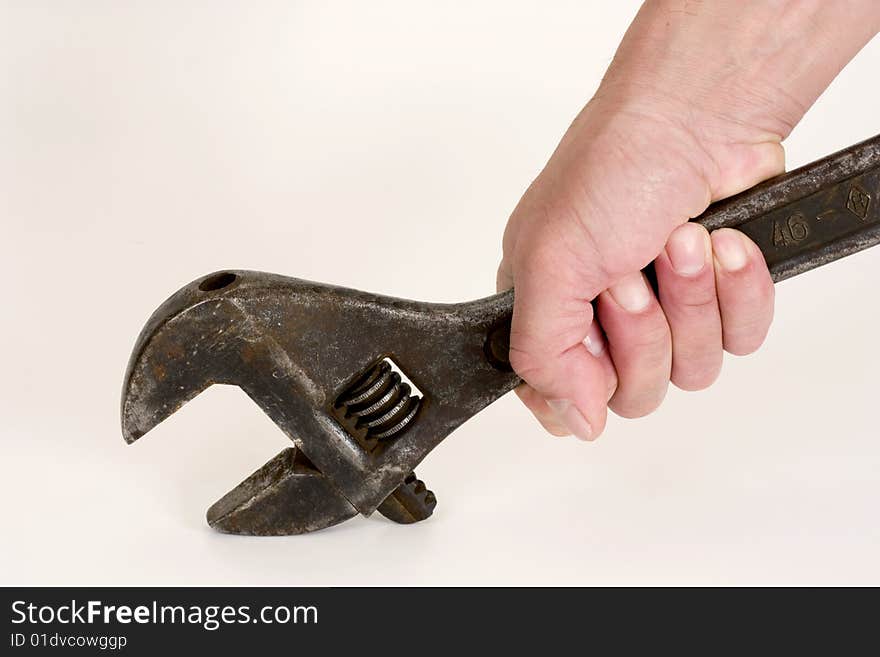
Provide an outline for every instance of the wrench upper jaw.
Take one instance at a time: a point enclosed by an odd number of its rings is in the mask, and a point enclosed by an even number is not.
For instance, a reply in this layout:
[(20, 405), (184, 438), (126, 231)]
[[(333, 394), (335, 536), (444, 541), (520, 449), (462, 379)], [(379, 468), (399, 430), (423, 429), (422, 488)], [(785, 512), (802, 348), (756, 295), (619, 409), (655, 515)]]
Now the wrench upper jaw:
[(242, 335), (239, 310), (228, 299), (220, 295), (213, 286), (232, 287), (239, 276), (228, 271), (199, 279), (179, 290), (154, 312), (137, 339), (125, 375), (121, 405), (122, 434), (127, 443), (133, 443), (205, 389), (216, 383), (236, 383), (235, 374), (240, 368)]
[(215, 382), (207, 380), (192, 382), (188, 385), (180, 384), (173, 394), (165, 394), (160, 386), (156, 386), (152, 380), (146, 378), (141, 374), (134, 374), (127, 383), (121, 409), (123, 437), (128, 444), (133, 443), (175, 412), (185, 404)]

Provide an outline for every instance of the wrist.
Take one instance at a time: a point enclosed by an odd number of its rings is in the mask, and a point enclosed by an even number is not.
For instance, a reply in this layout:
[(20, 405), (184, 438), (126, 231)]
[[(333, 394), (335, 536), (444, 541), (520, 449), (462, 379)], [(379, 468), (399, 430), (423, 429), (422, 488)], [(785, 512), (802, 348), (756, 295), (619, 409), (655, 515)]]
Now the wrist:
[(726, 177), (738, 177), (737, 170), (757, 160), (772, 169), (782, 167), (781, 142), (843, 66), (877, 31), (880, 20), (880, 4), (873, 0), (757, 0), (747, 3), (720, 0), (699, 5), (678, 0), (647, 0), (623, 40), (597, 94), (606, 103), (661, 115), (687, 132), (713, 163), (707, 168), (714, 194), (732, 193)]
[(771, 2), (763, 0), (747, 3), (720, 1), (693, 6), (681, 0), (647, 0), (624, 38), (602, 83), (602, 93), (620, 98), (625, 102), (661, 101), (668, 106), (676, 106), (683, 116), (705, 124), (716, 118), (719, 123), (741, 124), (749, 132), (737, 138), (761, 140), (783, 140), (814, 100), (809, 93), (814, 85), (806, 85), (802, 79), (806, 53), (822, 49), (813, 44), (828, 37), (807, 26), (820, 14), (821, 0), (786, 0)]

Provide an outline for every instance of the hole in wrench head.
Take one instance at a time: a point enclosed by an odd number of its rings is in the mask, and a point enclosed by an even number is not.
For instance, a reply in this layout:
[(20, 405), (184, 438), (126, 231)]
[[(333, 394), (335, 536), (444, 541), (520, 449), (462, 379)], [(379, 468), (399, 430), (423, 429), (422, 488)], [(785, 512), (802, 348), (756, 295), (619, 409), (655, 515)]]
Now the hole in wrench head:
[(227, 287), (237, 280), (237, 275), (230, 272), (221, 272), (210, 276), (204, 280), (199, 285), (199, 290), (206, 292), (219, 290)]

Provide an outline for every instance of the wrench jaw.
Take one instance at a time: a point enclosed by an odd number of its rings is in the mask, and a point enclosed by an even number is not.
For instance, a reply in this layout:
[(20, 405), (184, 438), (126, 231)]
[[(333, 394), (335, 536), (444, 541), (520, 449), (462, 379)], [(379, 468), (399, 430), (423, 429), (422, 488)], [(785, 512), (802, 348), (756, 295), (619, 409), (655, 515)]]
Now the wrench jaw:
[(225, 533), (258, 536), (273, 536), (292, 535), (315, 531), (335, 525), (358, 515), (358, 510), (330, 484), (319, 470), (297, 448), (287, 448), (280, 453), (210, 507), (207, 513), (207, 522), (212, 528)]
[[(243, 342), (241, 313), (227, 299), (210, 294), (215, 291), (198, 289), (217, 278), (213, 275), (193, 282), (180, 290), (155, 311), (137, 339), (125, 376), (121, 406), (122, 434), (127, 443), (133, 443), (204, 390), (216, 383), (234, 383), (229, 376), (240, 369)], [(234, 285), (235, 279), (226, 278), (226, 286)]]

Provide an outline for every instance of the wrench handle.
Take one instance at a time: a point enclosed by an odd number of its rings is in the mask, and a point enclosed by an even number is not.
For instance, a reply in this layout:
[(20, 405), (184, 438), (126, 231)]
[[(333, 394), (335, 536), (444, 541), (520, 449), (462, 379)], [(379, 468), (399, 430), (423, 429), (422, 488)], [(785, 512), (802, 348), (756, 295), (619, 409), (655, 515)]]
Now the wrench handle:
[(788, 173), (769, 180), (739, 194), (714, 204), (694, 220), (711, 231), (724, 227), (735, 228), (746, 234), (757, 244), (765, 258), (774, 281), (780, 281), (880, 243), (880, 135), (872, 138)]

